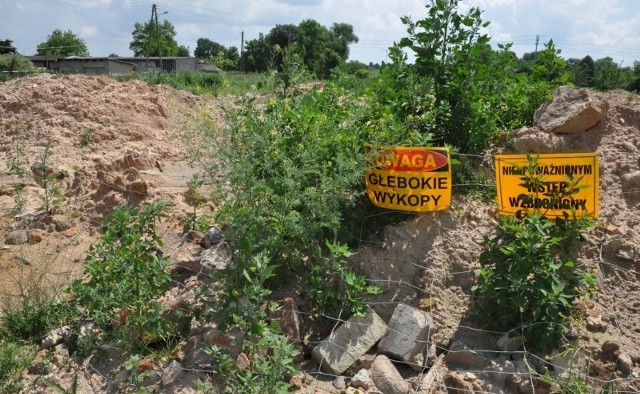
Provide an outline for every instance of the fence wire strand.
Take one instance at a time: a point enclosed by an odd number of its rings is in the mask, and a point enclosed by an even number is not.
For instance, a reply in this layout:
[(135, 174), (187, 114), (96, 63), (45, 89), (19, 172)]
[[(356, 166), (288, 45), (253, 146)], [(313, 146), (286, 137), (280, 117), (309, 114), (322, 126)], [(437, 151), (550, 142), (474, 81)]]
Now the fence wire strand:
[[(417, 341), (423, 354), (427, 354), (429, 347), (434, 346), (437, 354), (450, 358), (454, 355), (471, 352), (485, 358), (489, 362), (498, 360), (504, 363), (485, 368), (467, 368), (449, 370), (473, 374), (480, 377), (489, 376), (491, 382), (492, 376), (504, 376), (497, 381), (515, 380), (516, 376), (527, 379), (531, 392), (535, 392), (535, 384), (542, 373), (534, 368), (524, 371), (497, 369), (521, 360), (543, 366), (547, 369), (567, 374), (558, 380), (570, 385), (572, 379), (580, 379), (594, 386), (614, 385), (618, 387), (640, 387), (640, 379), (634, 376), (606, 379), (589, 375), (588, 364), (575, 367), (562, 365), (528, 350), (523, 341), (522, 350), (504, 351), (489, 348), (452, 350), (450, 346), (439, 345), (429, 339)], [(43, 254), (35, 257), (23, 253), (22, 247), (18, 246), (3, 246), (0, 253), (5, 252), (14, 257), (19, 267), (17, 275), (21, 275), (27, 270), (49, 269), (56, 262), (64, 261), (71, 268), (48, 272), (55, 280), (43, 276), (47, 286), (60, 290), (60, 282), (81, 276), (85, 249), (77, 250), (72, 247), (58, 251), (52, 255)], [(425, 287), (410, 282), (414, 279), (366, 278), (369, 283), (395, 288), (423, 297), (437, 296), (440, 290), (435, 283), (446, 283), (446, 275), (474, 275), (474, 269), (447, 271), (436, 269)], [(603, 243), (598, 243), (598, 254), (593, 261), (599, 272), (599, 285), (602, 290), (613, 293), (613, 289), (609, 284), (607, 272), (620, 272), (640, 278), (640, 271), (630, 267), (623, 267), (603, 258)], [(378, 217), (400, 215), (404, 219), (409, 214), (392, 211), (369, 213), (363, 206), (358, 236), (351, 234), (357, 241), (358, 249), (380, 246), (385, 242), (365, 238), (366, 221)], [(114, 184), (92, 180), (108, 192), (119, 193), (126, 203), (134, 204), (146, 198), (150, 194)], [(378, 264), (385, 259), (399, 261), (424, 271), (437, 268), (433, 262), (426, 260), (419, 262), (412, 258), (401, 258), (397, 256), (378, 256)], [(346, 320), (342, 316), (343, 310), (335, 317), (294, 310), (303, 319), (322, 318), (332, 322), (331, 337)], [(82, 195), (86, 190), (79, 189), (76, 194), (72, 204), (63, 207), (66, 212), (82, 213), (88, 200), (94, 202), (90, 194)], [(187, 176), (171, 174), (161, 175), (172, 180), (172, 184), (163, 184), (164, 188), (176, 189), (173, 193), (177, 193), (186, 189)], [(462, 330), (497, 337), (508, 333), (489, 330), (459, 324), (456, 331)], [(321, 362), (310, 374), (317, 378), (335, 379), (349, 376), (326, 373)], [(614, 324), (620, 336), (625, 337), (625, 329), (621, 326), (616, 304), (611, 304)], [(30, 290), (22, 287), (17, 294), (11, 294), (6, 288), (0, 292), (3, 299), (18, 299)], [(370, 308), (401, 305), (403, 301), (369, 301)], [(457, 183), (452, 188), (471, 187), (494, 188), (492, 183)], [(465, 392), (485, 392), (490, 393), (496, 391), (479, 391), (444, 385), (443, 381), (436, 381), (437, 387)], [(4, 174), (3, 184), (26, 183), (25, 178)], [(184, 367), (185, 371), (197, 374), (212, 374), (211, 369)], [(194, 276), (205, 278), (213, 278), (206, 271), (184, 268)], [(0, 207), (0, 214), (5, 217), (13, 215), (14, 207)], [(116, 209), (119, 205), (101, 201), (104, 212)], [(89, 226), (98, 229), (100, 225), (99, 219), (84, 218)], [(474, 297), (469, 293), (455, 294), (468, 304)], [(129, 162), (129, 168), (139, 172), (142, 181), (147, 174), (136, 167), (135, 163)], [(89, 362), (88, 367), (104, 379), (109, 378)], [(170, 255), (178, 251), (183, 243), (178, 243), (165, 252)], [(521, 331), (532, 326), (522, 323), (520, 327), (515, 327), (510, 331)], [(326, 340), (311, 340), (305, 345), (313, 347)], [(640, 189), (620, 191), (624, 195), (640, 193)], [(423, 365), (413, 365), (424, 374), (430, 369)], [(173, 235), (173, 230), (167, 227), (160, 237)], [(45, 237), (55, 236), (73, 243), (62, 234), (46, 234)], [(295, 296), (295, 293), (277, 292), (278, 297)], [(322, 386), (317, 379), (311, 390), (320, 390)], [(410, 339), (404, 332), (391, 329), (397, 335)], [(485, 155), (459, 155), (475, 158), (487, 159)], [(184, 282), (173, 280), (174, 286), (186, 287)], [(450, 232), (454, 230), (442, 224), (438, 224), (442, 230)], [(24, 230), (31, 231), (36, 228), (26, 224)], [(434, 303), (424, 309), (433, 313)], [(155, 163), (148, 162), (143, 165), (152, 169)], [(433, 333), (430, 325), (427, 338), (431, 338)], [(618, 390), (622, 393), (638, 392)], [(8, 279), (3, 272), (3, 282)], [(432, 388), (422, 388), (428, 393)], [(216, 247), (224, 248), (224, 243)], [(415, 378), (422, 375), (416, 373)]]

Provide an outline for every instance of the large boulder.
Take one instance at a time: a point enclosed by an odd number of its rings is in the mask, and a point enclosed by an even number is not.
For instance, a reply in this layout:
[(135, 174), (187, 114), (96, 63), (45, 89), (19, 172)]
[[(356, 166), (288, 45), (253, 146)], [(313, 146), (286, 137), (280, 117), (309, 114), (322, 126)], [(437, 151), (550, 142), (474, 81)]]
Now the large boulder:
[(593, 127), (605, 119), (608, 108), (608, 104), (594, 95), (586, 88), (576, 90), (568, 86), (561, 86), (554, 92), (552, 100), (542, 105), (534, 114), (534, 125), (542, 130), (558, 134), (574, 134), (581, 133)]

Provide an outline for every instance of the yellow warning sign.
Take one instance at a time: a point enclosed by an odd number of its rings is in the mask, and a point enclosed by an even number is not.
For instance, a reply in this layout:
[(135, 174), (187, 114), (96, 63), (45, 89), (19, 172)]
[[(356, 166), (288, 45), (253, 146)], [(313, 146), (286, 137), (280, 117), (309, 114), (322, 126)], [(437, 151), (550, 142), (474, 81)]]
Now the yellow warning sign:
[[(543, 154), (537, 155), (537, 166), (530, 168), (527, 155), (496, 155), (495, 164), (499, 212), (503, 214), (512, 215), (520, 211), (524, 212), (538, 210), (546, 217), (563, 217), (565, 212), (571, 217), (572, 209), (578, 217), (591, 212), (597, 218), (599, 203), (599, 158), (596, 153), (564, 153), (562, 154)], [(539, 176), (540, 183), (534, 184), (526, 181), (528, 176)], [(571, 179), (575, 179), (575, 184), (571, 187), (572, 183)]]
[(374, 163), (375, 167), (367, 171), (365, 175), (365, 182), (368, 196), (371, 202), (376, 206), (389, 209), (419, 212), (443, 210), (449, 207), (451, 203), (451, 170), (450, 157), (448, 148), (402, 147), (391, 147), (383, 150)]

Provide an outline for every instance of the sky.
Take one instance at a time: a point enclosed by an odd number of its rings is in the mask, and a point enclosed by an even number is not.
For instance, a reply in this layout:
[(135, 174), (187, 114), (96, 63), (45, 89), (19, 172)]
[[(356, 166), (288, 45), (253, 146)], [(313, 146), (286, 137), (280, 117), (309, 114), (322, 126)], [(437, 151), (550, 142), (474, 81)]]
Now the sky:
[[(426, 5), (431, 0), (233, 0), (156, 0), (159, 21), (167, 20), (175, 26), (177, 44), (189, 47), (192, 55), (198, 38), (207, 38), (228, 47), (233, 46), (240, 48), (242, 31), (246, 41), (257, 38), (260, 32), (266, 34), (277, 24), (297, 24), (306, 19), (314, 19), (328, 28), (334, 23), (347, 23), (352, 25), (360, 41), (350, 46), (350, 60), (377, 63), (387, 60), (387, 48), (407, 35), (406, 28), (399, 18), (409, 16), (415, 21), (426, 17)], [(540, 50), (552, 38), (563, 58), (582, 58), (588, 54), (595, 60), (609, 56), (622, 67), (633, 66), (634, 61), (640, 61), (640, 0), (460, 0), (459, 7), (463, 13), (471, 7), (477, 7), (483, 12), (482, 19), (490, 23), (486, 31), (493, 45), (511, 43), (518, 57), (536, 50), (536, 39)], [(150, 20), (153, 1), (137, 0), (0, 0), (0, 40), (9, 39), (22, 55), (34, 55), (38, 44), (44, 42), (55, 29), (70, 30), (85, 41), (91, 56), (106, 56), (114, 53), (120, 56), (133, 56), (129, 48), (135, 23), (144, 23)]]

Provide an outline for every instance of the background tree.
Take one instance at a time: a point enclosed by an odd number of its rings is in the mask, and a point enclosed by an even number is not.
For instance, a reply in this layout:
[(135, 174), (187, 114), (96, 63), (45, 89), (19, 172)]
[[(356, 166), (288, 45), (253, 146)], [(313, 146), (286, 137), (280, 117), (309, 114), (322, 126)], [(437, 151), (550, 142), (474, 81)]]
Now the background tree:
[(190, 55), (190, 48), (184, 45), (179, 45), (178, 48), (177, 56), (180, 57), (189, 57)]
[(5, 40), (0, 40), (0, 55), (4, 54), (15, 53), (16, 53), (16, 49), (12, 44), (12, 40), (7, 39)]
[(84, 40), (80, 38), (70, 30), (64, 31), (56, 28), (47, 38), (47, 40), (37, 45), (37, 50), (36, 55), (45, 56), (58, 56), (62, 57), (71, 56), (89, 56), (89, 52)]
[(556, 47), (552, 39), (548, 41), (545, 45), (544, 49), (538, 53), (538, 55), (534, 65), (532, 66), (531, 71), (535, 79), (562, 84), (568, 83), (570, 79), (570, 75), (567, 69), (567, 62), (560, 56), (561, 50)]
[(294, 53), (301, 58), (306, 68), (320, 78), (327, 78), (333, 68), (345, 62), (348, 58), (350, 44), (358, 41), (358, 37), (354, 34), (352, 25), (344, 23), (335, 23), (330, 30), (313, 19), (303, 20), (298, 26), (290, 24), (276, 26), (265, 36), (262, 32), (257, 39), (248, 41), (245, 50), (245, 65), (247, 71), (263, 72), (271, 69), (281, 71), (283, 66), (283, 55), (286, 49), (291, 48)]
[(245, 68), (247, 71), (258, 72), (264, 72), (268, 70), (270, 65), (270, 58), (272, 57), (271, 48), (264, 34), (260, 33), (257, 39), (248, 40), (245, 46)]
[(349, 56), (349, 45), (352, 43), (356, 43), (359, 41), (358, 37), (354, 34), (354, 30), (352, 25), (345, 23), (334, 23), (331, 28), (331, 33), (338, 39), (335, 43), (336, 46), (335, 49), (342, 59), (347, 60)]
[(198, 38), (196, 48), (194, 52), (194, 56), (200, 59), (204, 59), (211, 60), (217, 56), (220, 51), (226, 51), (225, 47), (218, 43), (207, 38)]
[(272, 57), (272, 67), (277, 70), (282, 70), (283, 64), (283, 55), (284, 51), (276, 50), (276, 48), (285, 49), (296, 42), (297, 38), (297, 26), (290, 24), (284, 25), (277, 25), (269, 31), (266, 37), (266, 41), (271, 49)]
[[(36, 72), (36, 68), (31, 61), (17, 53), (6, 53), (4, 54), (0, 54), (0, 81), (3, 81), (9, 79), (11, 75), (16, 75), (21, 76), (32, 73)], [(1, 72), (6, 71), (8, 72)]]
[(160, 24), (149, 22), (142, 24), (136, 22), (132, 36), (133, 38), (129, 47), (134, 53), (134, 57), (155, 56), (165, 56), (170, 57), (177, 56), (179, 51), (178, 44), (175, 39), (176, 34), (174, 26), (169, 21), (165, 20)]
[(232, 46), (228, 48), (226, 52), (226, 56), (229, 60), (233, 62), (235, 66), (234, 65), (233, 69), (239, 69), (240, 59), (240, 54), (238, 48), (234, 46)]
[(635, 61), (634, 64), (633, 76), (633, 80), (628, 84), (627, 90), (638, 93), (640, 93), (640, 61)]
[(587, 55), (582, 59), (578, 61), (575, 65), (571, 63), (573, 59), (568, 59), (569, 68), (573, 75), (573, 81), (577, 86), (582, 87), (588, 87), (593, 86), (593, 82), (595, 74), (595, 63), (591, 56)]

